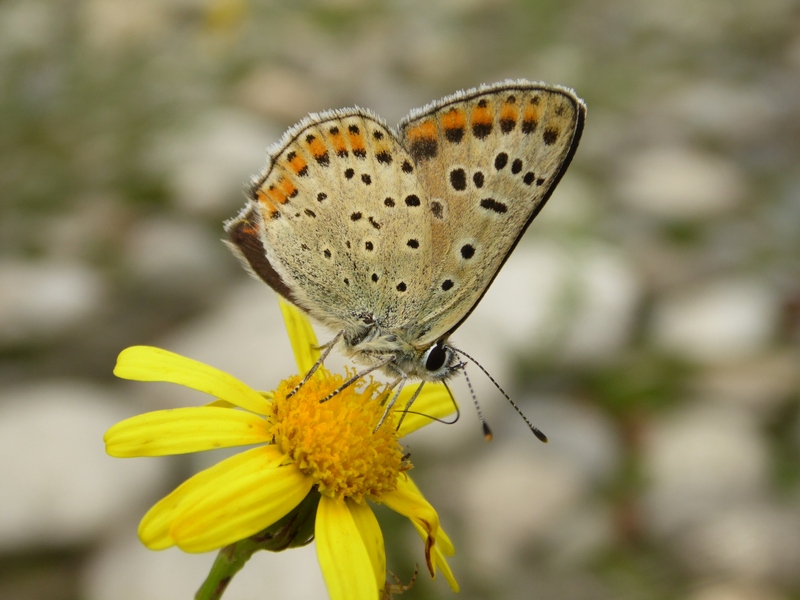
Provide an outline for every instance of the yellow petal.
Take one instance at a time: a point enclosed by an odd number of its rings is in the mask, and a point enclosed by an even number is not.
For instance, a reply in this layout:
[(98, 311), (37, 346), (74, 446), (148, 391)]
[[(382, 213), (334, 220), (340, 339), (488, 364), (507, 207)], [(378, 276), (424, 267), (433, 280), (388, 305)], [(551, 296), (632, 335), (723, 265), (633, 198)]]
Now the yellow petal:
[(410, 519), (419, 530), (425, 544), (425, 556), (428, 569), (432, 578), (436, 575), (436, 559), (432, 552), (434, 548), (439, 530), (439, 520), (438, 515), (431, 505), (427, 502), (409, 476), (405, 474), (398, 477), (398, 487), (394, 492), (382, 494), (381, 500), (385, 505)]
[(323, 495), (319, 504), (315, 525), (317, 555), (326, 584), (330, 600), (378, 600), (379, 588), (376, 584), (374, 568), (368, 551), (352, 513), (345, 501), (333, 499)]
[(170, 533), (178, 547), (187, 552), (204, 552), (222, 547), (252, 535), (271, 525), (295, 508), (307, 496), (314, 482), (301, 472), (294, 463), (276, 465), (270, 456), (260, 451), (273, 447), (267, 446), (245, 452), (240, 455), (253, 455), (229, 468), (218, 469), (219, 475), (213, 483), (188, 495), (177, 511)]
[(395, 491), (382, 494), (381, 502), (391, 509), (419, 524), (430, 534), (435, 536), (439, 528), (439, 520), (438, 515), (433, 507), (422, 495), (409, 476), (402, 474), (397, 481), (398, 486)]
[[(246, 452), (234, 456), (210, 468), (197, 473), (153, 506), (145, 515), (139, 524), (138, 533), (141, 542), (151, 550), (161, 550), (174, 546), (175, 541), (170, 534), (170, 530), (179, 508), (186, 498), (198, 490), (202, 491), (209, 487), (214, 485), (219, 475), (219, 469), (228, 466), (229, 462), (240, 458), (250, 453)], [(270, 467), (274, 467), (283, 462), (285, 456), (272, 446), (264, 446), (249, 452), (260, 451), (269, 457)]]
[[(411, 407), (411, 412), (407, 413), (399, 430), (399, 436), (402, 437), (433, 422), (434, 419), (441, 419), (455, 412), (457, 407), (450, 393), (443, 383), (426, 383), (422, 391)], [(406, 386), (402, 391), (396, 403), (396, 419), (398, 417), (417, 388), (419, 384)]]
[(267, 423), (264, 418), (249, 412), (207, 406), (150, 412), (127, 419), (111, 427), (104, 436), (106, 451), (109, 455), (117, 457), (158, 456), (187, 453), (227, 447), (264, 443), (268, 441)]
[(304, 374), (308, 372), (320, 358), (320, 353), (317, 340), (308, 317), (298, 309), (279, 297), (279, 302), (298, 368), (299, 373)]
[[(218, 400), (213, 401), (206, 404), (203, 406), (211, 406), (227, 408), (237, 408), (237, 406), (227, 401), (218, 399)], [(259, 391), (258, 393), (269, 402), (272, 402), (274, 399), (274, 392), (270, 391), (270, 392)]]
[(258, 414), (266, 414), (268, 404), (264, 397), (231, 375), (199, 362), (162, 349), (145, 346), (135, 346), (122, 350), (113, 373), (120, 378), (141, 381), (158, 381), (175, 383), (193, 389), (204, 392), (242, 408)]
[(444, 529), (440, 526), (439, 530), (438, 530), (436, 543), (437, 547), (441, 549), (442, 553), (446, 556), (453, 556), (455, 553), (455, 549), (453, 544), (449, 537), (446, 533)]
[[(454, 552), (448, 553), (436, 543), (432, 549), (431, 563), (432, 569), (432, 576), (434, 579), (437, 566), (441, 570), (443, 575), (451, 588), (454, 592), (458, 592), (460, 588), (447, 562), (445, 554), (452, 556)], [(427, 545), (428, 535), (422, 527), (412, 521), (417, 532)], [(439, 532), (439, 541), (444, 532), (440, 527)], [(450, 545), (452, 549), (452, 543)]]
[(303, 499), (310, 489), (313, 482), (301, 474), (293, 465), (281, 466), (286, 460), (286, 456), (272, 445), (255, 448), (235, 455), (195, 475), (151, 508), (141, 521), (139, 528), (139, 538), (150, 549), (159, 550), (178, 544), (186, 551), (199, 552), (215, 549), (244, 538), (270, 525), (286, 514)]
[(436, 563), (454, 593), (458, 593), (460, 591), (460, 587), (446, 559), (443, 555), (441, 550), (437, 545), (434, 549), (437, 559)]
[(379, 589), (386, 582), (386, 561), (384, 541), (380, 527), (374, 513), (366, 502), (359, 504), (351, 500), (347, 500), (347, 505), (358, 529), (371, 561), (376, 580), (376, 585)]

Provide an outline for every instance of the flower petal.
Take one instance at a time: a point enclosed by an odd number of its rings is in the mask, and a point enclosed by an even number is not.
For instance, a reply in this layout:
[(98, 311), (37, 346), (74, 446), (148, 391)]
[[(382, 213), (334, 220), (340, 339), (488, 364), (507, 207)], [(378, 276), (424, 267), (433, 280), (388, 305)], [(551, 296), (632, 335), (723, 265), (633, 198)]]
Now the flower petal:
[(139, 525), (139, 538), (149, 549), (158, 550), (177, 545), (189, 552), (203, 552), (221, 547), (249, 536), (265, 528), (291, 511), (307, 494), (313, 483), (292, 464), (282, 466), (287, 457), (273, 445), (255, 448), (235, 455), (193, 476), (149, 510)]
[[(436, 543), (433, 547), (432, 557), (433, 575), (435, 579), (435, 571), (438, 566), (452, 590), (457, 593), (460, 588), (447, 562), (445, 554), (452, 556), (453, 552), (448, 553)], [(427, 543), (429, 537), (422, 527), (412, 521), (412, 523), (423, 541)], [(439, 541), (444, 532), (440, 527), (439, 532)], [(452, 542), (450, 546), (452, 550)]]
[(394, 491), (385, 493), (381, 496), (381, 502), (391, 509), (419, 524), (430, 535), (435, 536), (439, 528), (439, 520), (438, 515), (433, 507), (423, 496), (410, 477), (404, 474), (397, 479), (398, 488)]
[(317, 555), (331, 600), (377, 600), (379, 588), (376, 584), (373, 565), (358, 526), (349, 506), (345, 501), (333, 499), (323, 495), (318, 508), (315, 529)]
[(435, 579), (436, 569), (436, 553), (431, 553), (439, 547), (435, 544), (440, 531), (438, 515), (433, 507), (427, 501), (409, 476), (405, 475), (398, 477), (398, 485), (397, 490), (382, 495), (381, 500), (385, 505), (410, 519), (419, 532), (425, 543), (425, 553), (426, 561), (431, 577)]
[(176, 383), (211, 395), (257, 414), (266, 414), (268, 405), (264, 397), (236, 378), (226, 373), (202, 363), (159, 348), (144, 346), (135, 346), (123, 350), (118, 357), (114, 373), (119, 378), (141, 381), (158, 381)]
[(313, 486), (313, 480), (301, 472), (294, 463), (282, 464), (274, 462), (274, 454), (281, 453), (276, 449), (263, 453), (274, 446), (267, 446), (242, 453), (234, 458), (243, 457), (239, 462), (218, 470), (219, 476), (203, 490), (198, 489), (186, 497), (177, 511), (170, 533), (179, 548), (187, 552), (204, 552), (222, 547), (257, 533), (286, 515), (304, 499)]
[(264, 446), (234, 456), (194, 475), (153, 506), (145, 515), (139, 524), (138, 533), (141, 542), (151, 550), (161, 550), (174, 546), (175, 541), (170, 534), (170, 529), (179, 509), (186, 499), (198, 491), (202, 492), (215, 484), (221, 469), (236, 465), (231, 464), (243, 458), (251, 458), (247, 454), (260, 452), (268, 456), (270, 468), (279, 465), (286, 457), (273, 446)]
[(386, 580), (386, 561), (384, 541), (380, 527), (373, 511), (366, 502), (359, 504), (351, 500), (347, 500), (347, 505), (358, 529), (371, 561), (376, 579), (376, 584), (378, 588), (384, 585)]
[(187, 453), (227, 447), (264, 443), (268, 441), (267, 420), (250, 412), (207, 406), (149, 412), (125, 420), (111, 427), (104, 436), (106, 451), (109, 455), (117, 457), (156, 456)]
[[(457, 410), (457, 406), (447, 387), (442, 383), (426, 383), (422, 391), (415, 401), (411, 408), (412, 412), (407, 413), (399, 429), (399, 436), (402, 437), (431, 423), (435, 419), (441, 419), (451, 414)], [(400, 411), (404, 409), (407, 403), (420, 384), (406, 386), (402, 391), (396, 403)], [(397, 412), (398, 418), (401, 413)]]
[[(235, 405), (225, 400), (221, 400), (217, 399), (204, 405), (205, 406), (211, 406), (227, 408), (239, 408)], [(270, 391), (268, 392), (262, 391), (258, 391), (258, 394), (262, 396), (268, 402), (272, 402), (274, 399), (274, 392)]]
[(279, 297), (279, 302), (298, 368), (299, 373), (304, 374), (308, 372), (320, 358), (317, 339), (307, 316), (295, 307)]

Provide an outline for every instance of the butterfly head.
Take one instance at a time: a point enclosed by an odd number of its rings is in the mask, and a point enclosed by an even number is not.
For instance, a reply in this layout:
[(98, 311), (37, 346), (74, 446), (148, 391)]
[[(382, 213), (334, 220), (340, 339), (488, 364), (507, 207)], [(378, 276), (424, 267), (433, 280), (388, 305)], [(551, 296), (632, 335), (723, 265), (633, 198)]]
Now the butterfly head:
[(457, 359), (456, 353), (453, 348), (446, 343), (444, 339), (441, 339), (423, 351), (419, 356), (416, 370), (416, 374), (420, 379), (428, 381), (442, 381), (450, 377), (457, 371), (461, 369), (462, 365)]

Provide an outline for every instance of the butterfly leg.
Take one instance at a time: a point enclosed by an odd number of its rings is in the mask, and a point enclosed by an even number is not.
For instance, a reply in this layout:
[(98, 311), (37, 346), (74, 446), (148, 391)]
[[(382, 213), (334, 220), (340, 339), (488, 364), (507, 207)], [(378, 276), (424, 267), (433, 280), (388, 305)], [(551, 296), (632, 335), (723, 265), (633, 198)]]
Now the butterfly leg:
[(400, 418), (397, 425), (398, 431), (402, 424), (404, 419), (412, 405), (417, 398), (420, 394), (423, 387), (426, 381), (422, 381), (411, 397), (406, 404), (403, 410)]
[(361, 378), (385, 366), (395, 360), (395, 355), (389, 355), (382, 360), (382, 361), (359, 372), (349, 379), (335, 390), (320, 400), (320, 404), (326, 402), (351, 385)]
[(299, 391), (302, 387), (311, 378), (318, 368), (322, 365), (332, 349), (342, 336), (344, 332), (343, 330), (338, 332), (332, 340), (319, 348), (324, 350), (323, 351), (320, 357), (306, 374), (302, 380), (286, 397), (289, 398)]
[(386, 405), (383, 415), (376, 426), (374, 431), (377, 431), (385, 421), (400, 394), (401, 393), (407, 379), (407, 375), (395, 367), (401, 374), (387, 386), (388, 391), (397, 388), (394, 392), (390, 401)]

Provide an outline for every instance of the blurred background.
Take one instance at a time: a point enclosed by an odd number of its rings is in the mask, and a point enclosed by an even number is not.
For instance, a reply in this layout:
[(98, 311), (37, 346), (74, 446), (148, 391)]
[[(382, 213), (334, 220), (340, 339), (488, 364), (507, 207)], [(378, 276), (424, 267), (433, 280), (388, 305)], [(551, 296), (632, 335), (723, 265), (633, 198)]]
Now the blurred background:
[[(266, 147), (308, 112), (355, 105), (371, 108), (393, 125), (412, 109), (459, 89), (519, 77), (574, 87), (590, 106), (582, 144), (567, 175), (482, 302), (453, 340), (485, 366), (552, 441), (542, 446), (477, 368), (469, 372), (496, 439), (485, 443), (463, 378), (453, 384), (464, 411), (457, 425), (433, 425), (406, 440), (420, 484), (457, 546), (453, 566), (465, 599), (589, 599), (797, 600), (800, 596), (800, 4), (791, 0), (540, 0), (273, 1), (219, 0), (4, 0), (0, 7), (0, 599), (163, 600), (192, 597), (215, 556), (146, 551), (136, 539), (136, 524), (149, 506), (189, 475), (221, 456), (120, 460), (105, 456), (101, 437), (110, 424), (146, 410), (204, 403), (208, 398), (170, 386), (116, 381), (111, 373), (118, 351), (133, 344), (155, 344), (227, 370), (258, 389), (269, 389), (295, 369), (273, 292), (248, 277), (221, 242), (223, 222), (244, 204), (243, 184), (264, 165)], [(229, 588), (228, 600), (326, 598), (313, 546), (302, 550), (256, 556)], [(423, 570), (404, 598), (451, 598), (443, 578), (428, 580), (420, 541), (406, 521), (380, 509), (392, 571), (406, 584), (418, 563)]]

